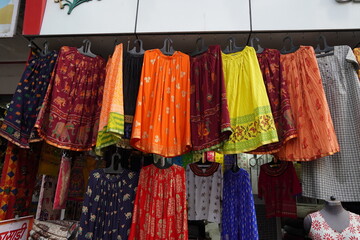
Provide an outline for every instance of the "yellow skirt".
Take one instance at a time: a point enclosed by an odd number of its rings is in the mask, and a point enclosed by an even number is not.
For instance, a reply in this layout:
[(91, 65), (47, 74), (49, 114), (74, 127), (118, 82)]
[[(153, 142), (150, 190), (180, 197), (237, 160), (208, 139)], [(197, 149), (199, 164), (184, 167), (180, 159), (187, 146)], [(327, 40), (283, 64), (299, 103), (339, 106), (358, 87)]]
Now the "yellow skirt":
[(222, 53), (223, 66), (230, 118), (231, 125), (233, 132), (229, 139), (225, 144), (222, 150), (223, 154), (233, 154), (250, 151), (268, 143), (278, 142), (278, 138), (266, 90), (257, 58), (254, 48), (246, 46), (243, 51), (229, 54)]

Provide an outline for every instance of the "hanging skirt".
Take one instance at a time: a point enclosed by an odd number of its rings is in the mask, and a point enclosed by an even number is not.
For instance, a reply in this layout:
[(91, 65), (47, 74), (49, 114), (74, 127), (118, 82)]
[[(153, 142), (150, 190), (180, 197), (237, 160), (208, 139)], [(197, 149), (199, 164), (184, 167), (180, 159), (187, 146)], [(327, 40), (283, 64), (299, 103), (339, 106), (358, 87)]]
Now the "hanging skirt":
[(50, 144), (59, 148), (77, 151), (84, 151), (89, 150), (95, 145), (99, 126), (99, 121), (104, 87), (105, 73), (105, 60), (98, 56), (94, 58), (83, 55), (75, 48), (63, 46), (60, 51), (58, 60), (42, 107), (35, 125), (41, 137)]
[(284, 55), (281, 55), (281, 66), (282, 76), (288, 87), (290, 98), (290, 103), (296, 127), (299, 137), (289, 140), (277, 154), (280, 160), (295, 161), (308, 161), (334, 154), (339, 151), (339, 146), (324, 91), (322, 82), (313, 47), (308, 46), (301, 46), (296, 52)]
[(232, 154), (250, 151), (255, 149), (260, 146), (278, 141), (277, 134), (266, 90), (259, 65), (254, 48), (246, 46), (245, 49), (239, 52), (228, 54), (222, 54), (223, 65), (230, 117), (231, 125), (233, 132), (229, 139), (224, 145), (223, 150), (223, 154)]
[(224, 141), (228, 139), (231, 134), (231, 130), (228, 106), (226, 96), (226, 92), (222, 67), (221, 49), (219, 45), (214, 46), (210, 46), (206, 52), (198, 56), (191, 58), (191, 134), (192, 146), (194, 151), (208, 151), (217, 149), (223, 145)]
[(144, 55), (136, 55), (125, 52), (124, 54), (123, 85), (123, 93), (125, 101), (124, 104), (124, 112), (125, 116), (124, 123), (124, 135), (119, 144), (123, 148), (131, 148), (129, 139), (131, 138), (133, 119), (135, 114), (136, 104), (140, 82), (141, 73)]
[(55, 63), (58, 55), (56, 51), (53, 51), (45, 56), (40, 56), (33, 54), (32, 55), (27, 63), (25, 70), (13, 96), (13, 97), (3, 123), (0, 130), (0, 135), (20, 147), (25, 148), (29, 148), (29, 142), (42, 140), (41, 139), (34, 130), (34, 125), (44, 99)]
[(106, 69), (106, 78), (104, 88), (100, 118), (99, 128), (96, 145), (96, 150), (100, 155), (100, 150), (105, 147), (115, 144), (119, 141), (124, 133), (124, 119), (123, 76), (123, 45), (119, 43), (115, 48), (113, 55), (108, 61)]
[(130, 142), (132, 146), (142, 151), (149, 153), (153, 153), (167, 157), (174, 157), (183, 154), (191, 150), (190, 115), (190, 60), (188, 55), (177, 51), (171, 56), (166, 56), (158, 49), (145, 51), (142, 73), (137, 101), (136, 113), (134, 119), (132, 135)]
[(280, 148), (289, 140), (297, 136), (296, 128), (295, 127), (290, 104), (290, 97), (288, 91), (287, 86), (280, 73), (280, 52), (275, 49), (266, 49), (261, 53), (257, 55), (262, 73), (274, 120), (279, 140), (279, 142), (268, 144), (260, 147), (255, 150), (251, 151), (251, 153), (256, 154), (269, 154), (274, 153), (280, 151)]

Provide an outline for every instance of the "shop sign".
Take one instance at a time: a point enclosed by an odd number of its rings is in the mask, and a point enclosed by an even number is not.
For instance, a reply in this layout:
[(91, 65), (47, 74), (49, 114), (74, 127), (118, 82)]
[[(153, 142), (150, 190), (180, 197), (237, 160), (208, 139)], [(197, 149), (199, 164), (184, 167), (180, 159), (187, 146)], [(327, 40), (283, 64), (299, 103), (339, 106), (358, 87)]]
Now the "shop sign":
[(28, 237), (29, 232), (32, 228), (33, 220), (33, 216), (27, 216), (29, 217), (24, 217), (17, 219), (13, 219), (2, 221), (0, 223), (0, 240), (26, 240)]
[(13, 37), (16, 30), (19, 5), (19, 0), (0, 0), (0, 37)]

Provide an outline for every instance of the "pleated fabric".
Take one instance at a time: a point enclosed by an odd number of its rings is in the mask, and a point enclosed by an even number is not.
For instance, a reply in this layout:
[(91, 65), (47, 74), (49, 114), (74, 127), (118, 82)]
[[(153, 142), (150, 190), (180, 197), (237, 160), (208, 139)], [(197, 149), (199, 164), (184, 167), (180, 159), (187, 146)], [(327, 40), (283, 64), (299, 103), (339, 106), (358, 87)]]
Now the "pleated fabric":
[(177, 51), (171, 56), (166, 56), (158, 49), (153, 49), (145, 52), (136, 109), (133, 126), (132, 134), (130, 142), (131, 146), (147, 153), (154, 153), (166, 157), (173, 157), (181, 155), (191, 150), (190, 113), (190, 59), (188, 55)]
[(272, 113), (269, 101), (259, 65), (254, 48), (247, 46), (242, 51), (229, 54), (222, 53), (223, 66), (231, 125), (233, 132), (229, 139), (224, 145), (222, 150), (224, 154), (232, 154), (250, 151), (268, 143), (278, 142), (278, 138)]
[(108, 146), (115, 144), (119, 141), (124, 133), (124, 110), (123, 87), (123, 45), (119, 43), (115, 48), (113, 55), (109, 59), (106, 68), (106, 76), (103, 95), (98, 134), (96, 144), (96, 149), (97, 153), (100, 153), (101, 149)]
[(290, 103), (296, 127), (299, 137), (289, 140), (276, 155), (282, 160), (293, 161), (309, 161), (336, 153), (340, 150), (325, 94), (318, 66), (316, 60), (314, 49), (310, 46), (301, 46), (296, 52), (283, 55), (281, 55), (281, 65), (282, 75), (288, 87), (290, 98)]
[(331, 156), (326, 157), (310, 162), (302, 164), (303, 192), (304, 196), (320, 199), (329, 199), (330, 196), (334, 196), (337, 200), (347, 202), (360, 202), (360, 197), (359, 193), (360, 187), (360, 176), (359, 178), (360, 166), (359, 152), (360, 146), (360, 83), (356, 72), (359, 67), (351, 48), (348, 46), (335, 46), (333, 54), (325, 56), (321, 55), (317, 55), (317, 60), (321, 73), (323, 85), (333, 121), (337, 137), (340, 145), (341, 151)]
[(51, 74), (54, 68), (58, 55), (57, 51), (52, 51), (45, 56), (37, 55), (32, 52), (22, 76), (11, 101), (2, 125), (0, 129), (0, 135), (9, 141), (22, 148), (29, 148), (29, 142), (41, 141), (41, 139), (34, 128), (35, 123), (42, 104), (51, 78)]
[(83, 55), (75, 48), (65, 46), (60, 49), (59, 56), (41, 109), (37, 119), (35, 125), (41, 137), (49, 144), (63, 149), (67, 149), (75, 151), (84, 151), (91, 150), (96, 143), (104, 88), (105, 74), (105, 68), (106, 64), (104, 59), (98, 56), (94, 58)]
[(120, 140), (119, 145), (123, 148), (131, 148), (129, 139), (130, 140), (132, 132), (133, 119), (135, 114), (136, 104), (139, 88), (144, 55), (140, 55), (132, 54), (124, 51), (123, 72), (123, 85), (124, 107), (124, 115), (125, 113), (124, 122), (124, 137)]
[(257, 55), (269, 99), (272, 112), (279, 140), (279, 142), (268, 144), (251, 151), (254, 154), (271, 154), (280, 151), (280, 148), (289, 140), (297, 136), (297, 132), (294, 123), (292, 111), (290, 103), (290, 97), (288, 92), (288, 88), (281, 74), (280, 63), (280, 51), (275, 49), (264, 49), (263, 52)]
[(231, 128), (228, 106), (226, 96), (226, 92), (222, 67), (221, 49), (219, 45), (210, 46), (206, 52), (200, 55), (191, 58), (191, 133), (192, 147), (194, 151), (209, 151), (215, 149), (221, 148), (224, 143), (232, 133)]
[(83, 204), (78, 233), (78, 240), (107, 240), (128, 239), (132, 219), (132, 215), (137, 186), (138, 184), (138, 173), (124, 169), (121, 174), (114, 175), (106, 174), (103, 169), (92, 170), (89, 177), (89, 181)]
[(174, 165), (165, 169), (160, 169), (152, 164), (142, 168), (140, 175), (137, 193), (135, 201), (131, 229), (128, 240), (188, 240), (188, 230), (186, 202), (185, 170), (182, 166)]

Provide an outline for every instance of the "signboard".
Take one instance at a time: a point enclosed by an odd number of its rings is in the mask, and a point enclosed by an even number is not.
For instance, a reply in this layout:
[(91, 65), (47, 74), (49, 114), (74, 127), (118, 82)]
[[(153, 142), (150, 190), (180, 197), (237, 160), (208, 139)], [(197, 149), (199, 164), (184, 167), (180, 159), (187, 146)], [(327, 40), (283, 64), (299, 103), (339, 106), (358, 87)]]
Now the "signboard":
[(14, 33), (15, 33), (17, 24), (17, 20), (19, 5), (19, 0), (0, 0), (0, 37), (13, 37)]
[(29, 232), (32, 228), (33, 220), (33, 216), (26, 216), (28, 217), (24, 217), (17, 219), (13, 219), (2, 221), (0, 223), (0, 240), (26, 240), (28, 237)]

